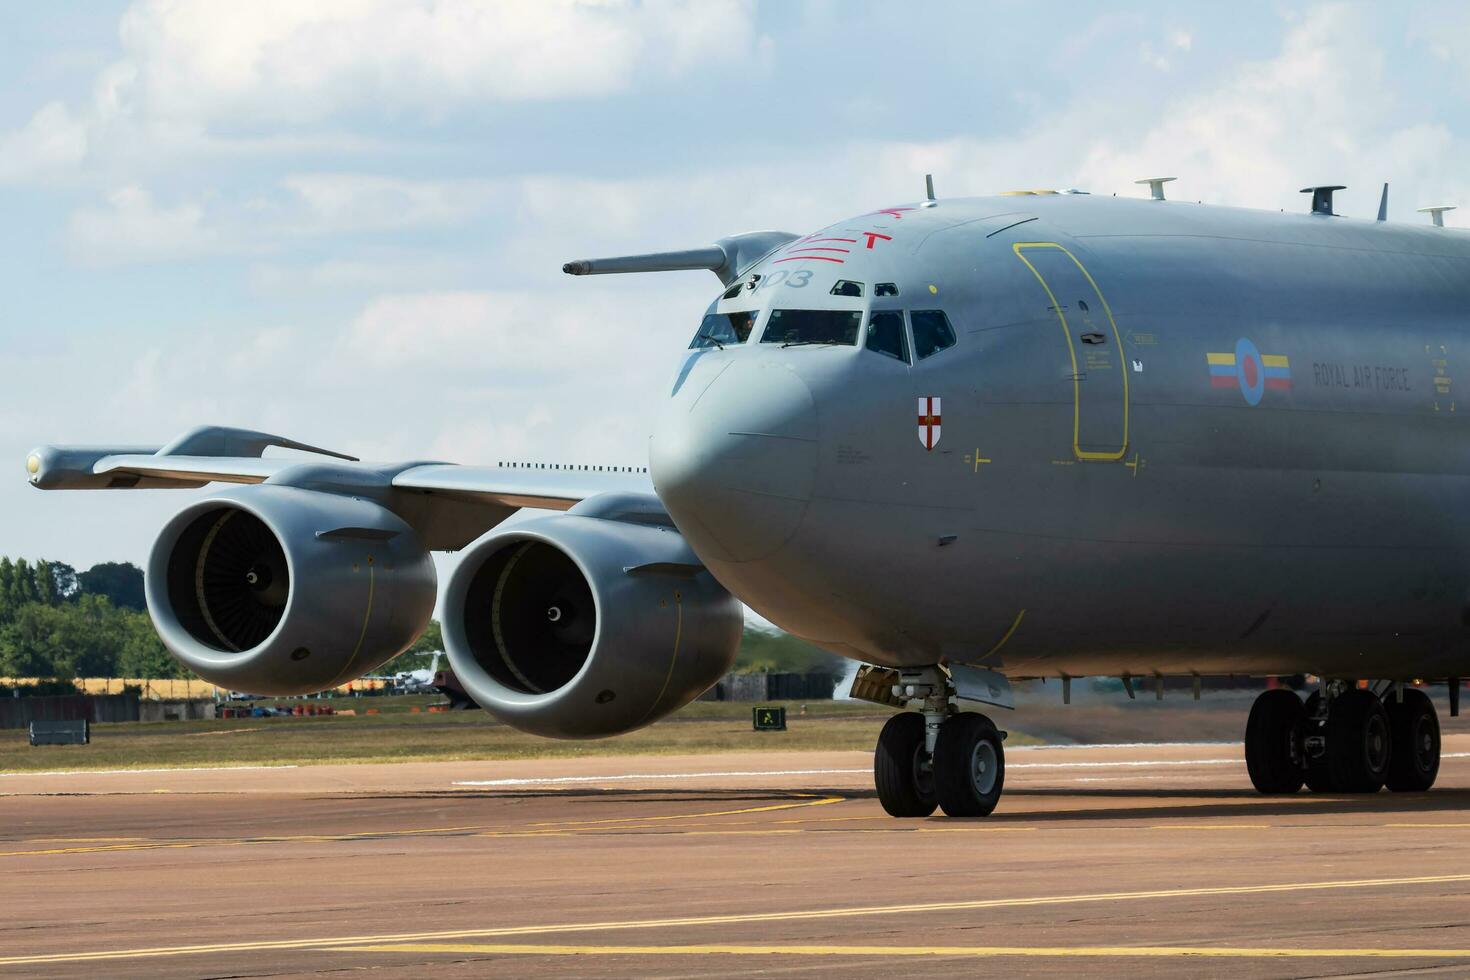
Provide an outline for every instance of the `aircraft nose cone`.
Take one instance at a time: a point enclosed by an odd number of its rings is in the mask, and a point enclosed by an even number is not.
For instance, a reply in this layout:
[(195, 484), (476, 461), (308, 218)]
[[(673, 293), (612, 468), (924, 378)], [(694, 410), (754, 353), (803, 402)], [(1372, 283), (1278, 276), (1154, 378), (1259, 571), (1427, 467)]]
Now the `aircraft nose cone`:
[(787, 366), (778, 362), (743, 360), (730, 364), (706, 386), (683, 386), (665, 408), (650, 445), (650, 469), (656, 491), (695, 551), (707, 560), (735, 562), (757, 561), (776, 552), (796, 533), (811, 498), (816, 464), (817, 418), (810, 388)]

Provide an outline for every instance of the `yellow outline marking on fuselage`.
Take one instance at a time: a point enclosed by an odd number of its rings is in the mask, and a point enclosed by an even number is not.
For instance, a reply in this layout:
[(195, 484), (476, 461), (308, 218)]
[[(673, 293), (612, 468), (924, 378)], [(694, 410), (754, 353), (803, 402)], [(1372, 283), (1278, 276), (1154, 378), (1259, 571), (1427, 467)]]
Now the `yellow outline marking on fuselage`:
[[(1109, 305), (1096, 282), (1080, 261), (1065, 246), (1052, 242), (1019, 242), (1012, 245), (1014, 253), (1035, 275), (1045, 291), (1064, 332), (1071, 361), (1074, 396), (1074, 427), (1073, 450), (1075, 457), (1084, 460), (1117, 461), (1125, 457), (1129, 442), (1130, 412), (1130, 387), (1121, 337)], [(1115, 453), (1085, 452), (1080, 449), (1080, 386), (1078, 366), (1075, 349), (1070, 333), (1070, 327), (1060, 304), (1045, 278), (1022, 252), (1034, 248), (1049, 248), (1058, 250), (1071, 259), (1094, 290), (1108, 318), (1118, 350), (1118, 367), (1123, 383), (1123, 427), (1122, 444)]]
[(1026, 613), (1026, 609), (1023, 608), (1018, 614), (1010, 627), (995, 646), (990, 649), (986, 655), (988, 657), (998, 652), (1009, 641), (1020, 625)]

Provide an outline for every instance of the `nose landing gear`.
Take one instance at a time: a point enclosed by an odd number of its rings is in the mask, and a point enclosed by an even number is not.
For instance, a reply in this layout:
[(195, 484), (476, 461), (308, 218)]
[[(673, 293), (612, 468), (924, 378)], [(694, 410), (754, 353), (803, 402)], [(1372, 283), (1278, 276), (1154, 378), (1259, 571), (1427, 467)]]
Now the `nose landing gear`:
[(874, 760), (875, 785), (884, 810), (895, 817), (926, 817), (940, 807), (947, 816), (988, 816), (997, 806), (1003, 789), (1005, 769), (1003, 741), (1005, 736), (986, 715), (958, 709), (958, 701), (971, 699), (971, 679), (962, 673), (957, 686), (953, 674), (934, 667), (915, 672), (889, 671), (899, 683), (892, 686), (892, 695), (879, 697), (873, 689), (862, 695), (862, 680), (854, 684), (854, 695), (900, 707), (914, 707), (923, 711), (903, 711), (889, 719), (880, 734)]
[(1245, 750), (1248, 771), (1255, 789), (1266, 794), (1290, 794), (1306, 785), (1315, 792), (1375, 793), (1386, 785), (1394, 791), (1427, 791), (1437, 776), (1440, 752), (1439, 728), (1433, 703), (1423, 692), (1409, 687), (1385, 700), (1370, 690), (1350, 687), (1343, 681), (1332, 681), (1302, 703), (1294, 693), (1280, 689), (1263, 692), (1253, 705), (1246, 731)]

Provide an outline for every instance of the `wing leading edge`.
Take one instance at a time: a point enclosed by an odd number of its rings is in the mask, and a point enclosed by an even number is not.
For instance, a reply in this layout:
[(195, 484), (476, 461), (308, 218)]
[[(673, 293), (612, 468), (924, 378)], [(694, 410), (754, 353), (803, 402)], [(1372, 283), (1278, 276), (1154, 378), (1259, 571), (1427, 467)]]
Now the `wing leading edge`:
[[(431, 550), (451, 550), (462, 547), (521, 508), (568, 510), (588, 498), (607, 493), (653, 495), (652, 481), (643, 467), (504, 462), (491, 466), (464, 466), (439, 462), (373, 463), (268, 434), (218, 427), (203, 427), (160, 447), (104, 447), (44, 446), (33, 450), (26, 461), (30, 484), (39, 489), (182, 489), (202, 487), (210, 483), (271, 484), (374, 497), (400, 514), (424, 535)], [(303, 450), (323, 458), (262, 456), (271, 447)]]

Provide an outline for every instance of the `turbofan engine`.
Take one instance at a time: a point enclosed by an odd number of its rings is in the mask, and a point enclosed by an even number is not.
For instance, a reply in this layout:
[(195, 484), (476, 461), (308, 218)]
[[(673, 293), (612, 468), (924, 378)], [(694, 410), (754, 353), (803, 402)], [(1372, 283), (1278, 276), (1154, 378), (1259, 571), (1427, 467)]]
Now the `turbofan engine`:
[(407, 648), (427, 625), (435, 603), (436, 575), (432, 561), (416, 532), (393, 513), (369, 500), (269, 484), (238, 488), (186, 507), (167, 524), (151, 550), (146, 579), (147, 603), (160, 637), (173, 655), (206, 680), (227, 689), (272, 695), (293, 695), (325, 690), (367, 673)]
[(618, 734), (655, 721), (695, 699), (730, 669), (739, 645), (743, 620), (740, 604), (702, 566), (652, 496), (605, 495), (584, 501), (565, 515), (532, 520), (485, 535), (470, 547), (451, 579), (445, 595), (443, 631), (451, 665), (463, 688), (489, 713), (518, 729), (548, 737), (591, 738)]

